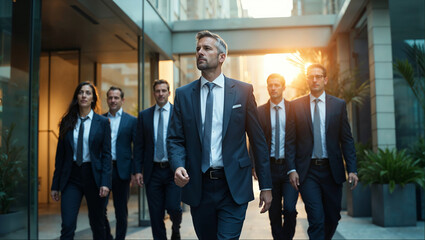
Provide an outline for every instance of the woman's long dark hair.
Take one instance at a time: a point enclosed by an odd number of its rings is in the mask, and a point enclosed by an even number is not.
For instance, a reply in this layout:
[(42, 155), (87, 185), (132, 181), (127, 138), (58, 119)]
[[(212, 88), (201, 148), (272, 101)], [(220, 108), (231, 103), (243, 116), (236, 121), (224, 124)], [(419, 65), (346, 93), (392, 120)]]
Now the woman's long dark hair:
[(73, 98), (69, 106), (67, 111), (63, 116), (59, 124), (60, 131), (58, 136), (62, 139), (66, 134), (66, 133), (74, 128), (77, 122), (79, 114), (78, 95), (80, 91), (83, 86), (88, 85), (91, 87), (93, 96), (93, 101), (91, 104), (91, 109), (92, 109), (96, 112), (97, 112), (99, 108), (98, 99), (99, 99), (97, 90), (95, 86), (89, 82), (81, 82), (77, 87), (74, 92)]

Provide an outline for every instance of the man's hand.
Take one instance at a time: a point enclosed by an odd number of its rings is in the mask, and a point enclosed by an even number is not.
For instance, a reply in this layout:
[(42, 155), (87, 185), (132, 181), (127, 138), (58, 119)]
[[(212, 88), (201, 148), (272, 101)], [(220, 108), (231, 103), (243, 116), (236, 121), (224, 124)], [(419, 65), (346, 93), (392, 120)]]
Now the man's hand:
[(134, 180), (135, 182), (139, 187), (143, 187), (144, 183), (143, 178), (143, 174), (141, 173), (136, 173), (134, 176)]
[(258, 178), (256, 174), (255, 168), (252, 168), (252, 175), (256, 181), (257, 179), (258, 181)]
[(272, 200), (272, 191), (270, 190), (262, 190), (260, 194), (260, 197), (259, 208), (263, 207), (262, 208), (260, 211), (260, 213), (265, 213), (270, 208)]
[(190, 179), (185, 168), (181, 167), (180, 167), (176, 169), (175, 173), (174, 180), (177, 186), (182, 187), (183, 187), (188, 183)]
[(349, 173), (348, 177), (348, 181), (351, 185), (351, 189), (350, 187), (351, 190), (355, 189), (357, 185), (359, 180), (357, 175), (354, 173)]
[(60, 200), (60, 198), (59, 191), (53, 190), (51, 192), (51, 196), (52, 200), (56, 201), (56, 202)]
[(299, 176), (297, 172), (295, 170), (293, 173), (292, 171), (289, 175), (290, 182), (292, 186), (293, 186), (295, 190), (299, 191), (298, 186), (300, 185), (299, 182)]
[(105, 186), (101, 186), (103, 187), (100, 187), (99, 196), (102, 197), (107, 197), (109, 193), (109, 188)]

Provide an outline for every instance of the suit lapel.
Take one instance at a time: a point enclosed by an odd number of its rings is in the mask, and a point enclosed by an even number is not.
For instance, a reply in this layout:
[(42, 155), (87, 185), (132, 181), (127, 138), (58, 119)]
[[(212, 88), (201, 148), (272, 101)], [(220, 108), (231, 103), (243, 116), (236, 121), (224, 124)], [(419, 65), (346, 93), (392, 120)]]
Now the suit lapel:
[(89, 134), (89, 149), (91, 149), (90, 147), (91, 147), (94, 140), (94, 136), (96, 132), (99, 125), (97, 122), (100, 120), (98, 115), (95, 113), (93, 114), (93, 118), (92, 120)]
[(331, 104), (332, 106), (332, 98), (330, 98), (328, 94), (324, 95), (326, 96), (326, 99), (325, 116), (326, 114), (325, 119), (325, 133), (327, 133), (329, 127), (329, 123), (330, 119), (331, 111), (330, 111), (332, 107)]
[[(120, 135), (122, 127), (126, 125), (127, 123), (126, 124), (127, 118), (126, 113), (122, 112), (122, 113), (121, 117), (120, 122), (117, 133), (117, 140), (119, 135)], [(118, 141), (117, 142), (118, 144)]]
[(225, 85), (224, 94), (224, 102), (223, 121), (223, 126), (222, 135), (224, 139), (224, 135), (225, 136), (230, 119), (230, 117), (234, 101), (235, 92), (234, 87), (235, 86), (234, 82), (230, 79), (226, 77), (225, 76), (225, 80), (224, 87)]
[(265, 109), (265, 113), (267, 132), (263, 133), (270, 136), (270, 138), (271, 140), (272, 132), (270, 111), (270, 99), (266, 104)]
[[(173, 106), (170, 102), (170, 107), (169, 116), (168, 123), (170, 123), (173, 109)], [(170, 125), (171, 124), (168, 124), (167, 131), (168, 132)]]
[(155, 143), (155, 139), (154, 126), (154, 114), (156, 106), (157, 105), (155, 105), (151, 107), (149, 112), (148, 113), (149, 115), (147, 119), (148, 123), (148, 127), (150, 127), (147, 129), (150, 129), (152, 138), (152, 143)]
[(305, 109), (304, 107), (305, 111), (303, 112), (305, 112), (311, 133), (313, 135), (314, 131), (313, 133), (313, 126), (311, 114), (310, 97), (310, 95), (307, 95), (305, 98), (304, 105), (305, 103)]
[(201, 82), (200, 77), (195, 84), (192, 90), (192, 99), (193, 109), (199, 136), (200, 140), (201, 142), (202, 140), (202, 124), (201, 117), (200, 98), (200, 86)]

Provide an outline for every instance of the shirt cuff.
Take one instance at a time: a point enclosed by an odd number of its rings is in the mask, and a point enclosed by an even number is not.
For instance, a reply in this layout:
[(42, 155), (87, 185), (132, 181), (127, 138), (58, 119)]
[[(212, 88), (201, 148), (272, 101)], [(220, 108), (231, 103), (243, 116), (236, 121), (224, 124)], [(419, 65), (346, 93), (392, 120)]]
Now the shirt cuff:
[(293, 172), (296, 172), (296, 170), (294, 169), (290, 170), (287, 172), (287, 176), (288, 175)]
[(272, 190), (272, 188), (267, 188), (263, 189), (260, 189), (260, 191), (265, 191)]

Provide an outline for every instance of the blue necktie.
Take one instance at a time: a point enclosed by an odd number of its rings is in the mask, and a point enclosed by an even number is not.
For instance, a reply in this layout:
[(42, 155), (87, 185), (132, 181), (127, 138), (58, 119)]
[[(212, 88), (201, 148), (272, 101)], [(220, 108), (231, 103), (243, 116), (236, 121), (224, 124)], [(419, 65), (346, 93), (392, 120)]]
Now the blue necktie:
[(156, 157), (157, 161), (161, 161), (164, 158), (165, 154), (164, 134), (164, 126), (163, 119), (162, 115), (163, 115), (164, 108), (159, 108), (158, 111), (159, 111), (159, 115), (157, 131), (156, 148)]
[(211, 144), (212, 123), (213, 107), (213, 101), (214, 97), (212, 91), (215, 85), (214, 83), (207, 82), (206, 84), (209, 90), (207, 97), (205, 111), (204, 128), (202, 146), (202, 172), (205, 173), (208, 169), (210, 166)]
[(322, 142), (321, 136), (320, 117), (320, 113), (318, 105), (319, 99), (315, 99), (314, 116), (313, 124), (314, 130), (314, 143), (313, 154), (313, 158), (321, 158), (323, 157)]
[(87, 117), (83, 118), (80, 118), (80, 122), (78, 138), (77, 143), (77, 149), (76, 164), (79, 166), (81, 166), (83, 162), (83, 147), (84, 129), (84, 122), (89, 118)]
[(280, 129), (279, 112), (279, 106), (275, 106), (276, 113), (275, 118), (275, 159), (279, 159), (280, 155)]

